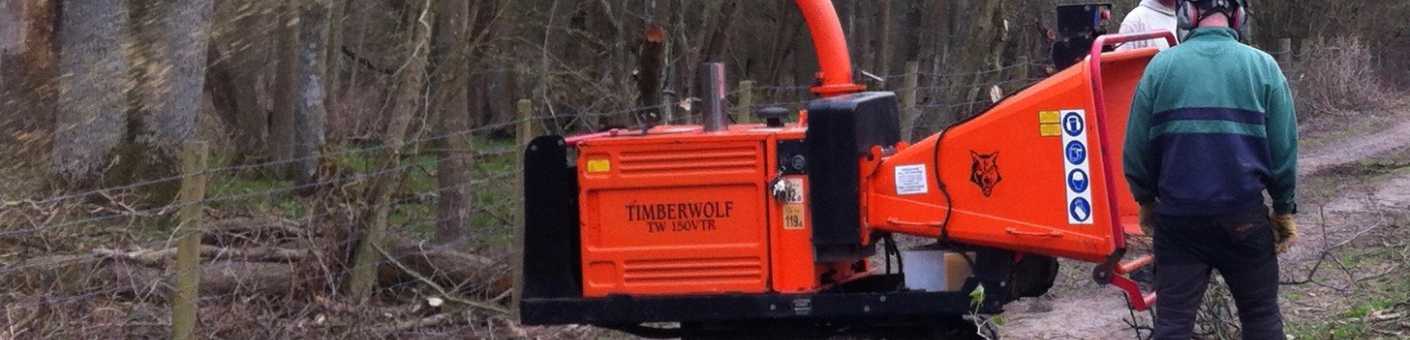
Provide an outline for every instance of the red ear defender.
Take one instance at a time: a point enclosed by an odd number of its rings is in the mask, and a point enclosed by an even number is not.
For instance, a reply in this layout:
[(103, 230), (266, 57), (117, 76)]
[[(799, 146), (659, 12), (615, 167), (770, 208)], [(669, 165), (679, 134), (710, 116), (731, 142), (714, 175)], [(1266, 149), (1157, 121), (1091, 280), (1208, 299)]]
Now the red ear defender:
[(1234, 11), (1233, 15), (1231, 15), (1230, 20), (1231, 27), (1236, 30), (1241, 30), (1244, 23), (1245, 11), (1241, 6)]

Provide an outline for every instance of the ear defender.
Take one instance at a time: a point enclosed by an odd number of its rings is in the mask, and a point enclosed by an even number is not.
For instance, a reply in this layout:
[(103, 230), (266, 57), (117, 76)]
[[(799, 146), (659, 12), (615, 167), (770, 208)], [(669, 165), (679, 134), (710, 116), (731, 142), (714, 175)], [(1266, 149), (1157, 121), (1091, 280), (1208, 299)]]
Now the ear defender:
[[(1246, 30), (1248, 19), (1248, 11), (1245, 3), (1237, 0), (1210, 0), (1215, 2), (1206, 13), (1199, 13), (1199, 18), (1191, 18), (1194, 4), (1192, 0), (1178, 0), (1176, 8), (1177, 26), (1179, 30), (1179, 40), (1184, 42), (1186, 34), (1198, 27), (1199, 23), (1213, 11), (1215, 13), (1224, 13), (1229, 17), (1230, 23), (1230, 28), (1234, 29), (1238, 34), (1241, 41), (1246, 34)], [(1223, 8), (1224, 10), (1217, 11), (1213, 10), (1215, 8)]]
[(1190, 2), (1185, 0), (1181, 0), (1177, 2), (1176, 15), (1178, 28), (1184, 30), (1193, 30), (1197, 24), (1190, 18)]
[(1248, 31), (1250, 14), (1248, 5), (1246, 2), (1236, 10), (1237, 12), (1236, 19), (1234, 25), (1236, 31), (1240, 33), (1240, 38), (1246, 37)]
[(1244, 1), (1230, 0), (1230, 4), (1232, 9), (1229, 14), (1230, 20), (1230, 27), (1236, 32), (1238, 40), (1243, 41), (1248, 35), (1248, 26), (1249, 15), (1248, 2)]

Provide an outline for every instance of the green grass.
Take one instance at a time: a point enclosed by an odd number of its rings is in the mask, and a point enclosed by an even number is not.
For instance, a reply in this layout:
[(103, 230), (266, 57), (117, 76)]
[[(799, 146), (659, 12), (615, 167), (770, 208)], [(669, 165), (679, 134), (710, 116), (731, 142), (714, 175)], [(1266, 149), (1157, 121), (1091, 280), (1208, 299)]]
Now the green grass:
[(1365, 291), (1357, 296), (1348, 310), (1326, 319), (1310, 323), (1288, 323), (1288, 333), (1298, 339), (1350, 339), (1373, 338), (1382, 336), (1371, 331), (1367, 318), (1375, 313), (1394, 308), (1398, 305), (1410, 302), (1410, 280), (1405, 279), (1405, 274), (1402, 269), (1401, 273), (1393, 273), (1382, 279), (1371, 282)]
[[(471, 186), (473, 212), (467, 229), (473, 232), (480, 243), (488, 246), (507, 245), (511, 241), (513, 225), (518, 207), (518, 190), (514, 178), (516, 155), (518, 151), (512, 140), (500, 140), (478, 137), (472, 141), (474, 150), (481, 155), (474, 160), (470, 178), (476, 183)], [(399, 192), (395, 201), (408, 201), (398, 205), (388, 217), (394, 228), (399, 225), (401, 230), (417, 236), (428, 237), (434, 232), (438, 219), (436, 212), (436, 198), (443, 192), (436, 177), (437, 161), (435, 154), (428, 152), (422, 155), (410, 156), (403, 160), (404, 164), (413, 166), (406, 172)], [(354, 159), (340, 161), (345, 164), (372, 163)], [(506, 153), (494, 152), (501, 150), (510, 150)]]
[[(509, 244), (512, 234), (512, 228), (519, 205), (519, 192), (514, 176), (516, 157), (519, 151), (513, 140), (489, 138), (478, 136), (470, 142), (478, 155), (473, 163), (470, 178), (474, 183), (471, 188), (473, 209), (469, 228), (482, 244), (490, 246)], [(437, 200), (442, 191), (437, 179), (438, 163), (435, 146), (424, 143), (417, 148), (408, 148), (407, 153), (418, 152), (403, 156), (401, 166), (406, 167), (392, 201), (397, 203), (388, 216), (393, 231), (408, 233), (415, 237), (428, 237), (434, 232), (437, 220)], [(270, 215), (294, 219), (307, 216), (305, 199), (287, 191), (296, 183), (290, 180), (271, 179), (267, 173), (222, 173), (211, 179), (207, 194), (209, 198), (240, 197), (214, 203), (210, 206), (216, 210), (237, 211), (260, 215)], [(378, 163), (383, 149), (366, 152), (340, 152), (331, 161), (343, 177), (380, 172)], [(347, 182), (338, 179), (339, 193), (355, 197), (344, 197), (339, 200), (360, 202), (371, 181)], [(213, 155), (214, 164), (228, 163), (228, 155)], [(346, 148), (376, 148), (371, 145), (359, 145)], [(260, 195), (265, 192), (280, 192), (272, 195)]]
[[(294, 185), (292, 181), (263, 178), (247, 178), (239, 175), (214, 177), (209, 185), (207, 197), (211, 199), (221, 200), (210, 204), (213, 209), (246, 209), (254, 213), (272, 214), (294, 218), (304, 216), (305, 209), (292, 192), (285, 192)], [(272, 192), (273, 194), (259, 194)]]

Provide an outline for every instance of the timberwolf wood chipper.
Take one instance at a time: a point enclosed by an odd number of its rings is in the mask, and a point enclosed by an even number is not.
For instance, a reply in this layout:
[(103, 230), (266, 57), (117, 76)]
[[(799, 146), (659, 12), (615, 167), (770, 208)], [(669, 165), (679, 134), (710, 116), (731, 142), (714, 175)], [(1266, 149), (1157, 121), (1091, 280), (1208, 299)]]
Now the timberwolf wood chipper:
[[(1119, 159), (1131, 94), (1156, 49), (1104, 52), (1105, 47), (1127, 41), (1164, 38), (1175, 44), (1171, 33), (1096, 36), (1086, 59), (997, 103), (984, 112), (915, 143), (900, 139), (897, 96), (890, 92), (868, 92), (856, 83), (839, 20), (830, 0), (796, 0), (811, 31), (821, 70), (813, 99), (794, 122), (783, 123), (784, 110), (760, 110), (765, 124), (723, 124), (718, 109), (704, 115), (704, 125), (667, 125), (567, 137), (545, 136), (534, 139), (524, 152), (525, 220), (518, 311), (524, 325), (590, 324), (646, 335), (674, 336), (738, 329), (757, 336), (795, 325), (825, 329), (904, 323), (934, 324), (969, 314), (1001, 314), (1004, 305), (1019, 298), (1045, 294), (1056, 276), (1058, 257), (1096, 263), (1093, 279), (1123, 289), (1133, 309), (1146, 310), (1156, 297), (1143, 293), (1125, 274), (1150, 262), (1148, 257), (1124, 262), (1127, 231), (1137, 230), (1138, 208), (1125, 185)], [(933, 238), (936, 244), (902, 252), (889, 241), (895, 233)], [(873, 262), (879, 243), (886, 265)], [(648, 327), (661, 323), (680, 323), (678, 328)]]

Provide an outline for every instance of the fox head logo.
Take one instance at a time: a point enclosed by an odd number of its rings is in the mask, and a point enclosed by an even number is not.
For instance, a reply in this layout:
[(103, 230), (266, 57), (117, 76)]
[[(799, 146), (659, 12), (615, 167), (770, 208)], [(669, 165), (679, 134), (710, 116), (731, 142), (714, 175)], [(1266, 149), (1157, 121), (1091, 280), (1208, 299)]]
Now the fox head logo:
[(971, 181), (978, 186), (985, 197), (990, 197), (995, 187), (1002, 179), (997, 162), (998, 152), (991, 153), (986, 155), (971, 151), (972, 165), (972, 170)]

